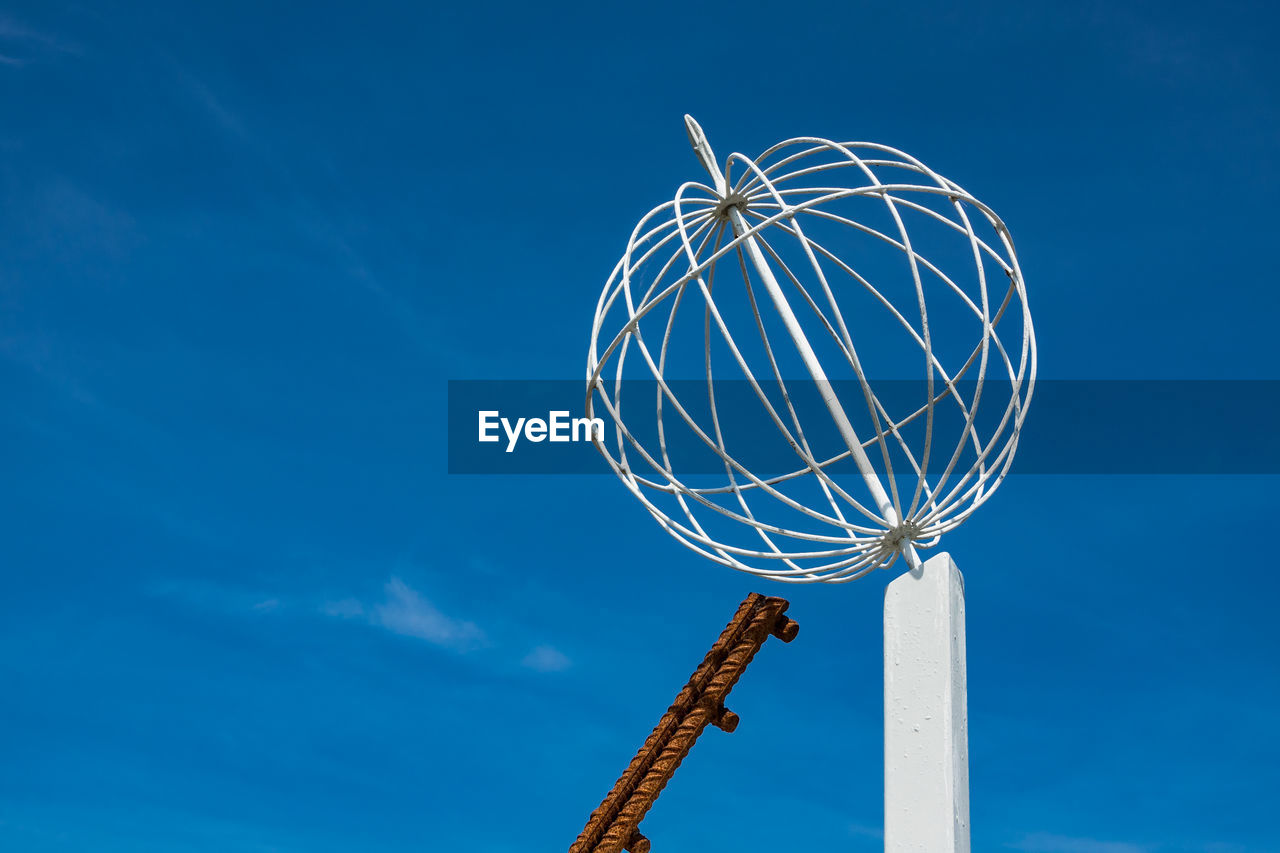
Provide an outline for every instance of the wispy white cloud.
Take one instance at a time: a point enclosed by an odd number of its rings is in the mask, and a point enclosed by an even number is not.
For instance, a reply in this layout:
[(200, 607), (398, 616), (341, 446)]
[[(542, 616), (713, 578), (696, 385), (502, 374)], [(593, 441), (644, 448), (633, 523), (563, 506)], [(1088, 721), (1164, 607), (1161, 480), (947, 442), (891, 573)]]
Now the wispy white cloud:
[(248, 142), (252, 138), (241, 116), (227, 106), (224, 100), (217, 95), (211, 87), (179, 66), (176, 77), (191, 99), (219, 129), (229, 136), (243, 142)]
[(448, 616), (419, 592), (397, 577), (392, 577), (384, 587), (383, 600), (370, 604), (351, 598), (323, 602), (318, 610), (325, 615), (345, 619), (358, 619), (396, 634), (422, 639), (434, 645), (457, 652), (467, 652), (487, 644), (486, 634), (474, 623)]
[(1007, 848), (1028, 853), (1148, 853), (1155, 848), (1149, 845), (1126, 842), (1107, 841), (1090, 838), (1072, 837), (1049, 833), (1037, 832), (1025, 836), (1016, 842), (1006, 845)]
[[(382, 587), (382, 594), (362, 600), (352, 597), (307, 602), (306, 599), (204, 579), (176, 579), (148, 585), (147, 591), (200, 609), (253, 618), (271, 618), (278, 613), (294, 617), (308, 614), (354, 622), (425, 642), (453, 653), (464, 654), (481, 650), (498, 651), (498, 656), (486, 656), (488, 663), (506, 669), (514, 665), (538, 673), (558, 673), (573, 668), (573, 659), (552, 644), (544, 643), (533, 646), (522, 657), (502, 655), (502, 646), (511, 649), (511, 643), (494, 639), (474, 622), (447, 614), (426, 596), (399, 577), (393, 576)], [(526, 634), (523, 630), (509, 624), (499, 632), (505, 635)]]
[[(547, 674), (563, 672), (572, 668), (574, 663), (568, 654), (550, 643), (536, 643), (520, 657), (503, 654), (512, 647), (511, 637), (527, 637), (527, 631), (499, 617), (496, 638), (473, 622), (445, 613), (428, 597), (399, 577), (394, 576), (383, 586), (381, 598), (361, 600), (353, 597), (326, 600), (319, 604), (317, 611), (327, 617), (363, 623), (399, 635), (418, 639), (454, 653), (463, 654), (484, 649), (498, 653), (486, 657), (490, 664), (506, 667), (515, 664), (529, 671)], [(499, 663), (504, 657), (507, 664)]]
[(5, 48), (0, 54), (0, 64), (16, 67), (22, 67), (41, 54), (59, 53), (64, 54), (79, 54), (81, 50), (78, 46), (55, 35), (35, 30), (6, 15), (0, 15), (0, 44)]
[(540, 645), (531, 650), (521, 662), (523, 667), (539, 672), (547, 673), (564, 671), (572, 665), (571, 660), (563, 653), (550, 645)]
[(20, 234), (24, 240), (50, 252), (61, 263), (78, 269), (86, 264), (96, 267), (128, 258), (131, 252), (144, 243), (144, 237), (130, 213), (119, 205), (96, 197), (80, 186), (56, 174), (49, 180), (17, 188), (18, 195), (11, 201), (23, 208), (25, 213)]
[(149, 583), (144, 590), (149, 594), (171, 600), (193, 608), (236, 615), (273, 613), (286, 607), (286, 603), (279, 598), (266, 596), (259, 590), (227, 583), (195, 578), (176, 578)]
[(394, 633), (419, 638), (439, 646), (459, 651), (467, 651), (484, 643), (484, 633), (473, 623), (452, 618), (446, 615), (420, 594), (398, 578), (392, 578), (385, 586), (386, 599), (374, 608), (371, 617), (373, 623)]

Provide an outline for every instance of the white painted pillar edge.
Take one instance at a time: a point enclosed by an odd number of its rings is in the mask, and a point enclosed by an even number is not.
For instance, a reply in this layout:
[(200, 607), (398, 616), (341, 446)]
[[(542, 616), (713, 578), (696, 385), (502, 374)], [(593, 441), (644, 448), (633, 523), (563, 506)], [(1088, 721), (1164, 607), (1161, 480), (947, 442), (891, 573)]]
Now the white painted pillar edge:
[(884, 608), (885, 845), (885, 853), (970, 853), (969, 819), (964, 598), (963, 578), (948, 554), (941, 553), (892, 581), (886, 588)]

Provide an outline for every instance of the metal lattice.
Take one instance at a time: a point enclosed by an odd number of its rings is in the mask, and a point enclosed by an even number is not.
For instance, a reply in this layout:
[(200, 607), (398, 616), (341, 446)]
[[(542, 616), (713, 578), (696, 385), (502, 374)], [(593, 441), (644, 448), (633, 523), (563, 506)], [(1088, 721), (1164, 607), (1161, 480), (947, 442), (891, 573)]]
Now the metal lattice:
[[(604, 409), (615, 424), (613, 441), (595, 440), (611, 467), (668, 533), (693, 550), (722, 565), (785, 582), (847, 581), (894, 562), (900, 553), (917, 566), (915, 549), (931, 547), (990, 497), (1010, 468), (1036, 378), (1035, 339), (1021, 272), (1008, 229), (990, 207), (909, 155), (884, 145), (803, 137), (779, 143), (754, 160), (734, 152), (720, 169), (697, 123), (686, 117), (690, 138), (713, 183), (682, 183), (673, 199), (651, 210), (637, 225), (597, 304), (588, 361), (587, 414)], [(794, 469), (757, 476), (744, 463), (717, 408), (717, 386), (726, 373), (749, 386), (773, 434), (795, 451)], [(831, 449), (812, 446), (794, 399), (800, 382), (812, 382), (843, 441)], [(656, 435), (643, 440), (624, 421), (622, 393), (627, 379), (653, 380)], [(722, 459), (724, 474), (708, 481), (681, 473), (669, 450), (677, 431)], [(917, 401), (895, 406), (876, 390), (900, 372), (910, 351), (925, 370)], [(704, 381), (706, 399), (694, 408), (676, 394), (677, 369)], [(833, 468), (856, 465), (864, 495)], [(628, 412), (646, 408), (631, 401)]]

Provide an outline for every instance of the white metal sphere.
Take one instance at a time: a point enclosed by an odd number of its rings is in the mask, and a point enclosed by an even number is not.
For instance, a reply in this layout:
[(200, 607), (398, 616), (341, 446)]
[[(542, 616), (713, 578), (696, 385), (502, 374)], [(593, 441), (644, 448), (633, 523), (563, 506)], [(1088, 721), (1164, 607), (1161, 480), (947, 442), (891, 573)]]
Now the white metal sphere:
[[(884, 145), (800, 137), (777, 144), (754, 160), (734, 152), (720, 168), (697, 123), (686, 116), (691, 139), (712, 184), (689, 182), (639, 221), (600, 296), (593, 324), (587, 373), (587, 415), (608, 414), (617, 429), (595, 444), (624, 483), (670, 535), (719, 564), (785, 582), (848, 581), (930, 547), (989, 498), (1009, 470), (1034, 386), (1036, 363), (1034, 334), (1021, 272), (1007, 227), (990, 207), (909, 155)], [(717, 413), (717, 392), (725, 381), (745, 381), (771, 434), (795, 453), (787, 471), (753, 473), (739, 458), (765, 440), (754, 426), (743, 435)], [(706, 448), (721, 460), (724, 473), (711, 477), (683, 473), (668, 451), (677, 439)], [(812, 383), (827, 409), (826, 424), (803, 423), (792, 403), (802, 383)], [(623, 403), (623, 391), (633, 379), (651, 380), (654, 393)], [(844, 443), (820, 448), (810, 440), (834, 423)], [(693, 406), (685, 379), (700, 380), (701, 399)], [(831, 470), (853, 461), (861, 480)], [(642, 439), (635, 419), (642, 417), (656, 434)]]

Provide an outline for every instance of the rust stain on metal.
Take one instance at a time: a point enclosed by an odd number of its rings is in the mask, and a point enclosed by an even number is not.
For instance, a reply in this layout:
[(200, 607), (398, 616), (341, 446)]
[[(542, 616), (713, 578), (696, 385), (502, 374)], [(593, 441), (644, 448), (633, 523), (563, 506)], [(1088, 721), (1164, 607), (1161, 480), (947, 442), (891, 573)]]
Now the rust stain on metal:
[(569, 853), (649, 853), (650, 841), (639, 832), (639, 824), (708, 724), (730, 733), (738, 726), (739, 716), (725, 707), (725, 699), (763, 643), (771, 635), (789, 643), (798, 633), (798, 624), (784, 615), (788, 605), (787, 600), (752, 593), (747, 597), (599, 807), (593, 811), (582, 833), (569, 849)]

